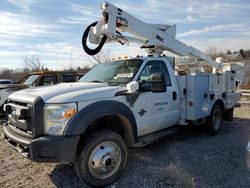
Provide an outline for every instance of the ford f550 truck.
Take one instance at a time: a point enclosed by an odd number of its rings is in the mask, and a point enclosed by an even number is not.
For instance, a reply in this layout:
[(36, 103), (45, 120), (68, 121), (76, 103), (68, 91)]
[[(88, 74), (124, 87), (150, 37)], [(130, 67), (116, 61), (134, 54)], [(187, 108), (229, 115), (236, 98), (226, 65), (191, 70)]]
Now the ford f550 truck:
[[(129, 39), (121, 35), (120, 31), (132, 31), (141, 39), (145, 38), (143, 47), (151, 54), (147, 57), (125, 58), (97, 65), (76, 83), (64, 83), (52, 86), (27, 89), (16, 92), (9, 96), (4, 108), (8, 116), (8, 121), (4, 126), (4, 136), (6, 141), (26, 157), (33, 161), (40, 162), (73, 163), (78, 175), (81, 179), (94, 186), (102, 186), (112, 183), (121, 176), (126, 166), (127, 158), (127, 147), (143, 146), (173, 132), (176, 125), (185, 126), (191, 123), (204, 124), (210, 134), (216, 134), (220, 131), (222, 120), (233, 120), (233, 109), (241, 96), (237, 91), (235, 74), (231, 71), (224, 73), (220, 72), (221, 64), (212, 60), (205, 54), (176, 40), (174, 32), (174, 26), (170, 26), (146, 24), (106, 1), (101, 7), (103, 15), (99, 21), (88, 27), (83, 36), (83, 46), (86, 52), (93, 55), (99, 51), (105, 40), (123, 42)], [(162, 51), (166, 49), (180, 55), (189, 55), (202, 60), (216, 68), (215, 73), (194, 73), (188, 74), (175, 70), (173, 58), (160, 55)], [(88, 32), (90, 32), (90, 41), (100, 43), (96, 50), (89, 49), (85, 43)]]

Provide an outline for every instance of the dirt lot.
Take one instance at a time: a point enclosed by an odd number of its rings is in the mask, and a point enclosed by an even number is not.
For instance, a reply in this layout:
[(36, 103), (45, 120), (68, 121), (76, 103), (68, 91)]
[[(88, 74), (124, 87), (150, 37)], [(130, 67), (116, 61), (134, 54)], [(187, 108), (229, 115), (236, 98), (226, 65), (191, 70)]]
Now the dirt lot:
[[(231, 123), (224, 123), (221, 134), (214, 136), (210, 136), (204, 133), (203, 129), (191, 128), (185, 129), (174, 135), (166, 137), (155, 143), (143, 148), (138, 148), (130, 149), (127, 168), (122, 178), (110, 187), (143, 187), (147, 188), (168, 187), (250, 187), (250, 152), (245, 151), (247, 143), (250, 139), (250, 105), (243, 105), (242, 107), (235, 110), (235, 121)], [(16, 152), (5, 143), (1, 136), (0, 143), (0, 187), (88, 187), (78, 180), (72, 166), (68, 165), (42, 164), (31, 162)]]

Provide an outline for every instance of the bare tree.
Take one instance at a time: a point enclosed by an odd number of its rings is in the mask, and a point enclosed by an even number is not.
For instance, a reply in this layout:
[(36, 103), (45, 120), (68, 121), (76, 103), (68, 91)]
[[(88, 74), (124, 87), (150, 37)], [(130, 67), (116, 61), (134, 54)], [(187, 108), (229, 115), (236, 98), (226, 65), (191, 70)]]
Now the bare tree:
[(40, 57), (36, 55), (32, 55), (34, 56), (23, 56), (22, 58), (24, 63), (23, 63), (25, 68), (26, 68), (32, 71), (38, 71), (43, 70), (43, 68), (44, 64), (42, 63), (41, 62)]
[(219, 56), (219, 52), (217, 48), (218, 47), (213, 46), (211, 48), (210, 46), (207, 50), (207, 54), (214, 60)]
[(223, 59), (227, 59), (226, 58), (225, 54), (221, 51), (219, 51), (217, 47), (213, 46), (207, 49), (207, 54), (214, 60), (218, 57), (223, 57)]
[(250, 50), (245, 50), (244, 52), (245, 58), (248, 58), (249, 60), (250, 56)]
[(241, 58), (245, 58), (245, 53), (244, 49), (240, 49), (239, 52), (239, 54), (243, 57)]
[(17, 82), (18, 81), (30, 72), (30, 70), (24, 69), (20, 71), (9, 69), (4, 69), (4, 70), (0, 72), (0, 79), (10, 79)]
[(0, 75), (0, 79), (11, 79), (11, 74), (12, 74), (11, 70), (7, 69), (5, 69), (1, 71)]
[(100, 51), (97, 55), (92, 56), (93, 62), (90, 62), (94, 64), (99, 64), (104, 62), (108, 59), (110, 58), (110, 54), (106, 51), (102, 51), (104, 50)]
[(62, 70), (67, 71), (74, 71), (75, 69), (74, 65), (72, 64), (68, 64), (70, 65), (64, 66), (64, 69)]
[(229, 48), (226, 52), (227, 56), (228, 55), (232, 54), (231, 50)]

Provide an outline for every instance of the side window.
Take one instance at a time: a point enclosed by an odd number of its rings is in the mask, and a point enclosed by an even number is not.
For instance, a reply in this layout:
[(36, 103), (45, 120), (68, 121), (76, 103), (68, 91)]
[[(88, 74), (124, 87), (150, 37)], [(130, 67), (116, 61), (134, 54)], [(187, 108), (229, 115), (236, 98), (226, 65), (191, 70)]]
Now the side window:
[(76, 80), (76, 78), (74, 74), (64, 73), (63, 75), (62, 73), (62, 78), (63, 82), (75, 82)]
[(164, 74), (166, 78), (166, 84), (167, 86), (171, 86), (171, 83), (168, 71), (164, 62), (162, 61), (149, 61), (145, 66), (141, 73), (139, 77), (139, 81), (146, 80), (144, 81), (152, 79), (151, 78), (151, 74), (156, 73), (164, 73)]
[(49, 85), (56, 84), (57, 82), (56, 76), (52, 75), (46, 75), (42, 77), (40, 81), (40, 84), (38, 84), (42, 86), (43, 84), (44, 86)]
[(0, 81), (0, 84), (11, 84), (11, 82), (9, 81)]

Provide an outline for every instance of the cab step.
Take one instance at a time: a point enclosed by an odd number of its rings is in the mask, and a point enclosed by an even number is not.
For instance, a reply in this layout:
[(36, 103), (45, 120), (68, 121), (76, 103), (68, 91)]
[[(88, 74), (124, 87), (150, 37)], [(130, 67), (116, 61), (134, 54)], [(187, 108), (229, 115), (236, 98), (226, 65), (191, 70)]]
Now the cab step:
[(156, 141), (165, 136), (174, 134), (178, 132), (178, 128), (176, 127), (169, 127), (171, 128), (163, 129), (163, 130), (152, 133), (139, 137), (137, 141), (133, 146), (136, 147), (142, 147), (152, 143)]

